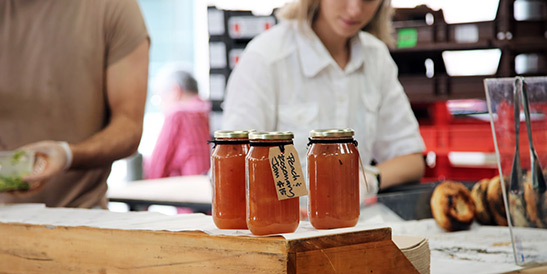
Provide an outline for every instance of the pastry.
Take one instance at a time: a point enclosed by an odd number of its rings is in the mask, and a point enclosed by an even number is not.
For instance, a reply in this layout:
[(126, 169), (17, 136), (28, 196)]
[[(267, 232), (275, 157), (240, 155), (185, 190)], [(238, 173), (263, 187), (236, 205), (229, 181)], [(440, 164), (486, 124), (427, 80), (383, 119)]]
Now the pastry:
[(503, 199), (503, 189), (501, 185), (501, 181), (499, 175), (491, 179), (488, 186), (487, 193), (487, 198), (488, 206), (493, 218), (494, 223), (501, 226), (508, 226), (505, 207)]
[(433, 217), (440, 226), (449, 231), (454, 231), (468, 229), (474, 219), (475, 211), (475, 206), (469, 190), (461, 183), (452, 181), (444, 181), (435, 188), (430, 201)]
[(543, 217), (542, 221), (543, 228), (547, 228), (547, 192), (544, 192), (542, 196), (541, 194), (540, 206), (539, 211), (540, 209)]
[(509, 193), (508, 197), (509, 201), (509, 209), (513, 226), (522, 227), (529, 227), (530, 225), (526, 212), (526, 205), (523, 194), (510, 192)]
[(544, 200), (533, 188), (531, 179), (530, 172), (528, 172), (524, 182), (524, 197), (526, 204), (526, 211), (529, 221), (535, 226), (539, 228), (544, 228), (545, 226), (541, 219), (541, 212), (537, 211), (543, 207), (538, 207), (540, 200)]
[(487, 192), (488, 185), (491, 179), (483, 179), (476, 183), (475, 183), (471, 191), (471, 196), (473, 199), (475, 206), (475, 216), (478, 222), (483, 225), (489, 225), (493, 224), (492, 217), (488, 207), (486, 196)]

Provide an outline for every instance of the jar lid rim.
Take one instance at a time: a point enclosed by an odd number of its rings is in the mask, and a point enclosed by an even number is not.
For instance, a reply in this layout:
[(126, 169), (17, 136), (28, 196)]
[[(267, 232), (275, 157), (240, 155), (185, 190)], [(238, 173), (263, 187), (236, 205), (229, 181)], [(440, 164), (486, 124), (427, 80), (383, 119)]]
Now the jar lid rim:
[(252, 140), (285, 140), (292, 139), (294, 138), (294, 134), (292, 132), (288, 131), (264, 131), (262, 132), (253, 132), (249, 133), (249, 139)]
[(344, 129), (315, 129), (310, 131), (309, 136), (312, 137), (353, 137), (354, 135), (354, 130), (350, 128), (346, 128)]
[(248, 138), (248, 136), (251, 131), (245, 130), (218, 130), (214, 132), (214, 138)]

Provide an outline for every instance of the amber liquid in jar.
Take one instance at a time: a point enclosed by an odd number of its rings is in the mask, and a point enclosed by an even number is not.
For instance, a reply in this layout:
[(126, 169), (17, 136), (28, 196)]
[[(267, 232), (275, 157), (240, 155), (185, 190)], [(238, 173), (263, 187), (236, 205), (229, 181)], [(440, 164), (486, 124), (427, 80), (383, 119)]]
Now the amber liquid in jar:
[[(250, 150), (246, 158), (246, 164), (247, 180), (246, 184), (247, 190), (247, 225), (252, 234), (259, 235), (289, 233), (293, 232), (297, 229), (300, 220), (299, 201), (299, 197), (282, 200), (278, 199), (270, 164), (269, 157), (270, 146), (254, 146), (253, 143), (292, 142), (292, 132), (290, 140), (253, 140), (254, 133), (250, 133), (251, 145)], [(261, 134), (260, 132), (255, 134)]]
[(221, 229), (247, 229), (246, 216), (245, 176), (245, 158), (249, 149), (248, 145), (247, 132), (244, 138), (215, 138), (215, 141), (219, 141), (224, 143), (215, 144), (212, 154), (212, 177), (213, 185), (212, 216), (213, 220), (216, 226)]
[(311, 137), (312, 141), (333, 140), (343, 140), (348, 142), (332, 143), (312, 143), (308, 150), (307, 157), (307, 161), (309, 184), (308, 213), (310, 222), (312, 226), (318, 229), (327, 229), (334, 228), (351, 227), (356, 225), (358, 221), (360, 213), (359, 188), (359, 154), (357, 148), (351, 141), (353, 141), (353, 134), (348, 137)]

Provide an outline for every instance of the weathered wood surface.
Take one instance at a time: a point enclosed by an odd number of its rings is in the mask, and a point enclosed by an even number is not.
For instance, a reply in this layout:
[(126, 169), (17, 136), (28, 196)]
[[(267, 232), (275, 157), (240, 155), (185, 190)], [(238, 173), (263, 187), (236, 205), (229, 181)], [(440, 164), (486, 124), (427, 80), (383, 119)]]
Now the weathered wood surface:
[(540, 265), (542, 266), (529, 267), (524, 269), (512, 271), (510, 272), (505, 272), (508, 274), (543, 274), (547, 273), (547, 265)]
[(418, 273), (391, 240), (391, 230), (387, 228), (324, 236), (306, 239), (287, 240), (282, 237), (241, 237), (217, 235), (189, 231), (179, 232), (113, 229), (103, 229), (87, 227), (70, 227), (7, 223), (0, 223), (0, 273), (203, 273)]
[(395, 245), (391, 240), (385, 240), (353, 245), (306, 251), (296, 253), (296, 273), (307, 273), (311, 274), (318, 273), (418, 273), (402, 253), (393, 251), (399, 251)]

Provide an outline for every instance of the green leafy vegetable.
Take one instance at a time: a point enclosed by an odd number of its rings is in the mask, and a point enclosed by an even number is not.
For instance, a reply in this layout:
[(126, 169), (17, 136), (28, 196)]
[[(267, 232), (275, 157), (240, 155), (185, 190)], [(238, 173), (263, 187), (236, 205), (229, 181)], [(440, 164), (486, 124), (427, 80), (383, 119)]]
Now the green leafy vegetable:
[(21, 158), (22, 157), (26, 154), (25, 153), (24, 151), (16, 151), (13, 155), (11, 160), (12, 164), (17, 164)]
[(23, 190), (27, 190), (29, 189), (29, 185), (28, 183), (23, 181), (20, 177), (4, 177), (0, 176), (0, 192), (10, 191)]

